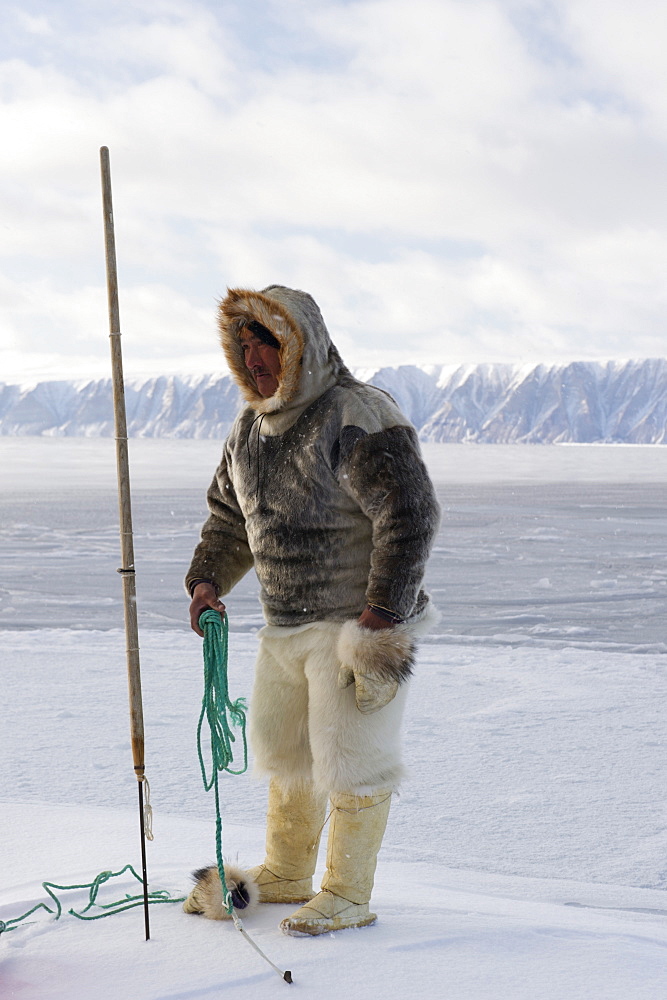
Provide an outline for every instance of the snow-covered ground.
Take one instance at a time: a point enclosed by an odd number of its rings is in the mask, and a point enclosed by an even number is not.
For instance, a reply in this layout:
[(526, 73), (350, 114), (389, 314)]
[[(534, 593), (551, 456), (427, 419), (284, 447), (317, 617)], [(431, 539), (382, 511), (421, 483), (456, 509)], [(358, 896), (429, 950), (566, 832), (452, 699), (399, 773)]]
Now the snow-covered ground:
[[(310, 998), (446, 997), (450, 1000), (638, 1000), (660, 998), (667, 988), (667, 857), (666, 731), (667, 448), (429, 446), (426, 450), (445, 513), (428, 580), (444, 613), (438, 632), (422, 645), (405, 726), (406, 757), (412, 775), (392, 810), (373, 895), (378, 925), (310, 940), (284, 937), (277, 926), (289, 907), (265, 906), (246, 921), (247, 930), (275, 963), (293, 973), (295, 985), (286, 986), (232, 927), (184, 915), (177, 903), (151, 906), (151, 942), (145, 942), (139, 908), (88, 924), (66, 914), (58, 923), (42, 911), (0, 937), (0, 997), (28, 1000), (171, 1000), (217, 996), (274, 997), (290, 989)], [(1, 647), (4, 704), (0, 919), (17, 917), (46, 897), (42, 880), (68, 885), (90, 882), (99, 872), (139, 863), (136, 793), (130, 749), (111, 441), (0, 439)], [(187, 604), (179, 585), (203, 515), (202, 493), (217, 457), (216, 441), (132, 441), (147, 769), (155, 812), (155, 840), (147, 846), (151, 887), (186, 893), (190, 868), (214, 860), (213, 803), (202, 787), (194, 740), (202, 686), (200, 641), (182, 624)], [(265, 790), (249, 775), (222, 779), (226, 856), (251, 864), (262, 855)], [(233, 697), (249, 694), (259, 617), (252, 578), (228, 602), (231, 622), (230, 684)], [(117, 900), (137, 884), (124, 878), (105, 885), (99, 901)], [(87, 892), (62, 892), (67, 908), (81, 904)]]

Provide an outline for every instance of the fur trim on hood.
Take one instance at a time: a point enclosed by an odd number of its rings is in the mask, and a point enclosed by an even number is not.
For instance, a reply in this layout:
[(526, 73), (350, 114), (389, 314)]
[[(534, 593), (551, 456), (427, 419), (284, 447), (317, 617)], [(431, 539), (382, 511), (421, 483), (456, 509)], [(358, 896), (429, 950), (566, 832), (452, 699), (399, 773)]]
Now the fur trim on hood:
[[(231, 372), (245, 400), (257, 414), (293, 413), (294, 420), (302, 410), (338, 381), (341, 374), (347, 371), (330, 337), (318, 306), (310, 294), (273, 284), (261, 291), (230, 289), (219, 305), (218, 323), (221, 343)], [(278, 388), (273, 396), (265, 398), (260, 394), (250, 373), (245, 365), (239, 338), (244, 327), (253, 320), (263, 324), (279, 341), (281, 370)]]

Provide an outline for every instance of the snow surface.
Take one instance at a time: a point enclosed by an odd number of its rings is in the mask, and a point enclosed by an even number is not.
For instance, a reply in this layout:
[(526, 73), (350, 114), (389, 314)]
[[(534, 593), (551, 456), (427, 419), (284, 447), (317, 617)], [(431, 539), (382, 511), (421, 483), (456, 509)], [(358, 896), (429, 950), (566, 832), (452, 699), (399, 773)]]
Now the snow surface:
[[(392, 809), (373, 894), (377, 925), (313, 939), (288, 939), (277, 926), (290, 907), (264, 906), (245, 921), (248, 932), (276, 964), (293, 972), (294, 986), (284, 984), (232, 927), (185, 915), (178, 904), (151, 906), (151, 941), (144, 941), (142, 910), (134, 909), (91, 924), (41, 913), (0, 936), (0, 996), (25, 1000), (171, 1000), (218, 996), (360, 998), (417, 996), (472, 1000), (624, 1000), (662, 997), (667, 987), (665, 642), (664, 638), (667, 540), (666, 469), (654, 458), (661, 449), (431, 447), (426, 449), (445, 513), (428, 581), (444, 613), (439, 631), (422, 644), (405, 726), (406, 759), (412, 774)], [(23, 440), (19, 457), (10, 438), (0, 442), (1, 572), (0, 617), (4, 702), (0, 919), (10, 920), (47, 898), (40, 883), (77, 884), (140, 860), (135, 782), (130, 751), (111, 441)], [(179, 585), (203, 513), (201, 497), (220, 448), (215, 442), (132, 442), (147, 766), (155, 812), (155, 841), (147, 846), (151, 886), (184, 895), (190, 869), (214, 859), (213, 803), (202, 787), (194, 741), (202, 684), (200, 641), (182, 624), (187, 604)], [(246, 865), (262, 858), (265, 788), (246, 774), (222, 779), (225, 853)], [(259, 618), (252, 578), (229, 601), (231, 623), (231, 696), (249, 695)], [(103, 887), (104, 902), (135, 892), (137, 882), (123, 878)], [(83, 903), (86, 892), (66, 892), (66, 908)]]

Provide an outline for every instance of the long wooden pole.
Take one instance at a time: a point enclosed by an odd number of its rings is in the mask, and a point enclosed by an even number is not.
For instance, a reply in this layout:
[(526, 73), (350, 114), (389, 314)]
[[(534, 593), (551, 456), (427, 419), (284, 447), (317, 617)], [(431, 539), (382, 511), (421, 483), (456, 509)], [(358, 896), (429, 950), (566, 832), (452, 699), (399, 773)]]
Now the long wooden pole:
[(109, 321), (115, 423), (121, 558), (122, 564), (118, 571), (121, 575), (123, 591), (130, 715), (131, 740), (135, 774), (138, 782), (145, 927), (146, 941), (150, 938), (146, 852), (146, 836), (143, 794), (144, 772), (144, 731), (138, 636), (135, 569), (133, 542), (127, 430), (120, 325), (115, 241), (109, 151), (106, 146), (100, 148)]

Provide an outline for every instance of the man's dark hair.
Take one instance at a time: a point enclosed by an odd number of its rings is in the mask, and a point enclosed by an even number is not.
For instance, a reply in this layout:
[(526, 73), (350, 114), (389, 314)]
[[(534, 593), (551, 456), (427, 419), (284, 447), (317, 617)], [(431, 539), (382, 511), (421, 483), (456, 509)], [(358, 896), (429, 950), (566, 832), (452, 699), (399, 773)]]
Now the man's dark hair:
[(276, 349), (280, 349), (280, 343), (270, 330), (262, 324), (255, 320), (253, 320), (245, 325), (245, 329), (249, 330), (252, 334), (262, 341), (263, 343)]

